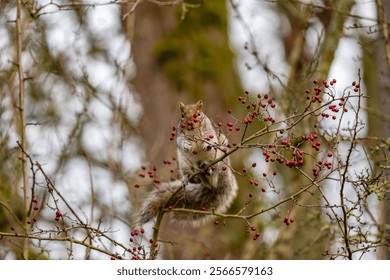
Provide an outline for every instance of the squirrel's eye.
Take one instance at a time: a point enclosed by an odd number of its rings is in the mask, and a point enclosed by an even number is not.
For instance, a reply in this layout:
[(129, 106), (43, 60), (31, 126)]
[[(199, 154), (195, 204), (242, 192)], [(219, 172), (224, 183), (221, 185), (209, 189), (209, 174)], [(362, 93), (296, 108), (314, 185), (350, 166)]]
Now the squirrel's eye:
[(200, 116), (201, 114), (199, 111), (197, 115)]
[(181, 117), (184, 118), (184, 113), (183, 114), (182, 112)]

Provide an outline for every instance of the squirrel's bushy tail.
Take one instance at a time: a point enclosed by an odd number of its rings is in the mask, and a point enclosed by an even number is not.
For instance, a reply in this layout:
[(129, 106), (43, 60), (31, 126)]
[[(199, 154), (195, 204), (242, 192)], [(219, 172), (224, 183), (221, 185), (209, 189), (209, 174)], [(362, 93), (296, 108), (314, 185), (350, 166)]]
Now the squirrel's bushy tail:
[[(203, 180), (199, 183), (188, 183), (183, 189), (181, 180), (164, 183), (157, 189), (151, 192), (144, 201), (139, 212), (135, 218), (134, 225), (138, 228), (158, 215), (159, 211), (166, 206), (169, 199), (171, 199), (168, 205), (174, 208), (182, 208), (198, 210), (205, 209), (209, 211), (212, 209), (216, 212), (221, 212), (225, 211), (235, 197), (237, 190), (237, 184), (234, 176), (230, 176), (231, 170), (227, 169), (218, 175), (218, 182), (216, 186), (212, 186), (205, 180)], [(207, 215), (191, 213), (178, 212), (172, 211), (172, 215), (175, 220), (190, 221), (194, 221), (194, 222), (206, 219)], [(180, 189), (172, 198), (172, 196), (179, 187)]]

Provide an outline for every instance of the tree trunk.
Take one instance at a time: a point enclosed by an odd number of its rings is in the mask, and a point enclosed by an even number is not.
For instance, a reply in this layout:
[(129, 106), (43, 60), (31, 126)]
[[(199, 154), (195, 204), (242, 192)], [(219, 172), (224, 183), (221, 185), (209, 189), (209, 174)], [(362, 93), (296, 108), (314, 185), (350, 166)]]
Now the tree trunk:
[[(239, 82), (234, 69), (233, 56), (229, 46), (227, 30), (227, 13), (224, 1), (205, 1), (200, 7), (188, 10), (183, 19), (182, 6), (170, 7), (157, 5), (144, 1), (135, 9), (135, 19), (129, 15), (126, 23), (128, 36), (132, 41), (132, 53), (136, 67), (136, 75), (133, 83), (143, 109), (143, 116), (139, 125), (140, 133), (147, 161), (156, 166), (161, 166), (164, 159), (170, 159), (176, 152), (176, 144), (169, 140), (172, 126), (176, 126), (180, 118), (179, 107), (179, 101), (186, 103), (194, 103), (199, 99), (204, 100), (204, 111), (212, 121), (217, 122), (229, 103), (236, 100), (232, 97), (241, 93)], [(192, 228), (164, 223), (161, 238), (181, 244), (177, 246), (165, 245), (163, 258), (182, 259), (203, 259), (211, 253), (214, 258), (225, 258), (224, 253), (232, 251), (227, 248), (216, 249), (226, 245), (226, 237), (210, 238), (216, 230), (212, 221), (203, 227)], [(233, 238), (228, 232), (224, 232), (229, 238)], [(182, 250), (183, 246), (189, 250)]]

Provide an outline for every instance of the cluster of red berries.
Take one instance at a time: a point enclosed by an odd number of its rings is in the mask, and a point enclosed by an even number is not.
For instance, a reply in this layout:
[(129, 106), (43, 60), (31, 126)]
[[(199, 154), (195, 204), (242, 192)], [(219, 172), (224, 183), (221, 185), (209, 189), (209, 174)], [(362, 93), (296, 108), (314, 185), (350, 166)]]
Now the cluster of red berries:
[(291, 223), (294, 223), (295, 219), (295, 218), (287, 216), (285, 216), (283, 221), (287, 226)]
[[(131, 236), (134, 236), (132, 237), (137, 236), (139, 235), (139, 231), (136, 230), (131, 232)], [(145, 232), (144, 228), (143, 230), (142, 228), (140, 231), (141, 234), (144, 234)], [(130, 242), (133, 242), (132, 238), (130, 238)]]
[[(312, 103), (319, 102), (317, 103), (322, 103), (321, 94), (324, 90), (323, 89), (319, 84), (318, 80), (313, 80), (313, 84), (315, 85), (313, 89), (314, 91), (314, 95), (311, 96), (311, 91), (312, 90), (308, 89), (305, 90), (306, 94), (308, 94), (306, 98), (307, 100), (311, 100)], [(337, 82), (335, 78), (328, 83), (328, 81), (323, 79), (322, 84), (325, 88), (329, 88), (329, 87), (334, 85)]]
[[(144, 253), (144, 246), (141, 246), (139, 241), (137, 237), (140, 235), (144, 236), (143, 235), (145, 234), (145, 230), (142, 228), (141, 227), (140, 231), (136, 230), (132, 231), (131, 234), (132, 237), (129, 238), (129, 240), (131, 248), (127, 249), (128, 252), (132, 254), (131, 260), (138, 260), (138, 259), (142, 258), (142, 254)], [(153, 241), (151, 238), (149, 241), (155, 247), (159, 246), (158, 245), (158, 243)]]
[(255, 242), (260, 236), (260, 232), (255, 230), (257, 230), (258, 229), (254, 226), (253, 226), (249, 229), (252, 231), (257, 231), (256, 232), (252, 237), (252, 238)]
[(172, 142), (174, 140), (177, 132), (177, 130), (176, 126), (173, 126), (170, 136), (169, 140), (170, 139)]
[(55, 214), (56, 214), (55, 220), (57, 221), (61, 220), (60, 219), (63, 215), (61, 211), (59, 210), (57, 210)]
[(356, 81), (354, 81), (353, 80), (352, 85), (354, 88), (353, 87), (354, 92), (358, 92), (360, 88), (360, 84), (356, 83)]
[[(312, 171), (314, 176), (319, 176), (319, 171), (324, 167), (325, 167), (330, 170), (332, 167), (332, 163), (327, 161), (318, 160), (317, 164), (318, 164), (319, 169), (317, 168), (313, 168)], [(331, 157), (332, 155), (332, 154), (330, 151), (328, 154), (328, 157)]]
[[(275, 108), (276, 106), (273, 99), (270, 98), (268, 94), (264, 94), (263, 96), (260, 94), (257, 95), (258, 99), (262, 99), (263, 101), (260, 100), (257, 104), (260, 107), (264, 109), (268, 108), (266, 107), (268, 106), (272, 108)], [(275, 123), (275, 121), (272, 117), (268, 115), (268, 116), (263, 117), (263, 121), (267, 122), (271, 121), (269, 122)]]
[(268, 94), (264, 94), (263, 96), (260, 94), (257, 95), (258, 99), (263, 99), (264, 102), (266, 102), (266, 104), (262, 102), (263, 101), (258, 102), (258, 105), (263, 108), (267, 108), (265, 107), (269, 106), (272, 108), (275, 108), (276, 106), (276, 104), (275, 104), (273, 99), (269, 98), (269, 95)]
[(291, 142), (289, 140), (285, 139), (284, 138), (281, 142), (281, 144), (287, 147), (290, 147), (291, 146)]
[(258, 182), (254, 181), (256, 180), (250, 179), (249, 183), (252, 185), (258, 186), (259, 185)]
[(295, 149), (292, 153), (293, 159), (289, 160), (286, 161), (286, 166), (291, 167), (289, 168), (295, 167), (301, 165), (303, 165), (304, 161), (303, 160), (303, 156), (304, 152), (302, 150), (298, 150), (298, 153)]
[(36, 197), (33, 197), (32, 200), (33, 203), (35, 204), (33, 208), (35, 210), (39, 210), (39, 205), (37, 205), (38, 201)]
[[(174, 162), (172, 161), (176, 161), (176, 156), (172, 156), (172, 159), (164, 160), (163, 163), (165, 165), (170, 165)], [(174, 173), (175, 172), (175, 168), (170, 168), (170, 173)]]
[[(260, 113), (260, 108), (264, 109), (271, 108), (275, 108), (276, 106), (273, 99), (267, 94), (261, 95), (263, 94), (257, 94), (257, 98), (261, 100), (255, 102), (250, 100), (249, 97), (245, 97), (239, 96), (238, 101), (245, 105), (247, 110), (251, 110), (241, 123), (247, 125), (252, 123), (255, 118), (263, 120), (265, 122), (270, 122), (275, 123), (275, 121), (269, 114), (268, 110), (264, 113)], [(233, 122), (229, 121), (226, 124), (229, 131), (233, 131), (233, 126), (234, 126)], [(235, 130), (240, 132), (240, 127), (236, 125)], [(232, 109), (230, 108), (226, 111), (230, 114), (232, 113)], [(217, 125), (222, 127), (222, 122), (218, 122)], [(250, 93), (246, 90), (245, 93), (247, 95)]]
[[(333, 104), (329, 105), (329, 109), (334, 113), (338, 113), (340, 110), (341, 107), (344, 112), (348, 112), (348, 110), (345, 106), (345, 98), (341, 98), (339, 103), (338, 104), (340, 108), (339, 107), (338, 109), (336, 104)], [(329, 118), (330, 116), (330, 114), (325, 112), (322, 112), (321, 116), (325, 118)], [(332, 115), (332, 119), (335, 120), (337, 119), (336, 115)]]
[[(157, 171), (157, 167), (156, 166), (152, 166), (154, 167), (147, 172), (148, 177), (153, 179), (153, 182), (157, 184), (160, 183), (161, 183), (161, 179), (155, 178), (156, 173), (155, 172)], [(146, 174), (142, 172), (142, 173), (139, 174), (139, 177), (144, 178), (146, 177)], [(139, 188), (141, 185), (139, 183), (135, 183), (134, 186), (135, 188)], [(144, 166), (141, 167), (142, 170), (146, 170), (147, 168)], [(168, 164), (167, 161), (164, 161), (165, 164)], [(170, 162), (169, 164), (171, 164)]]
[(321, 150), (320, 149), (321, 143), (319, 141), (315, 141), (318, 137), (318, 135), (316, 134), (312, 134), (310, 135), (303, 135), (302, 134), (301, 139), (307, 141), (305, 140), (310, 140), (312, 143), (312, 148), (313, 148), (317, 151)]

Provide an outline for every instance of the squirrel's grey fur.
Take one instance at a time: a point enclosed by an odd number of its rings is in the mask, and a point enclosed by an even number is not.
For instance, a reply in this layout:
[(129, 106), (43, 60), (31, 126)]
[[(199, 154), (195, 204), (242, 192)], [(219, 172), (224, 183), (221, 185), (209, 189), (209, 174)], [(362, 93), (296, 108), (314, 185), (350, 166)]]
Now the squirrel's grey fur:
[[(195, 105), (186, 105), (180, 103), (182, 117), (177, 129), (177, 156), (180, 179), (159, 184), (158, 188), (149, 193), (136, 217), (136, 226), (139, 227), (156, 217), (160, 210), (166, 206), (170, 198), (169, 206), (176, 208), (182, 208), (199, 210), (203, 209), (212, 210), (216, 212), (222, 212), (226, 211), (236, 195), (237, 189), (237, 183), (234, 175), (230, 167), (230, 161), (227, 156), (221, 161), (217, 162), (213, 167), (205, 171), (204, 167), (225, 154), (222, 150), (227, 144), (227, 139), (221, 132), (216, 130), (210, 120), (202, 111), (202, 101), (198, 101)], [(177, 220), (196, 221), (205, 219), (207, 215), (184, 212), (176, 212), (172, 211), (172, 217)], [(199, 174), (189, 179), (194, 172), (201, 170)], [(173, 193), (179, 189), (180, 190), (172, 197)]]

